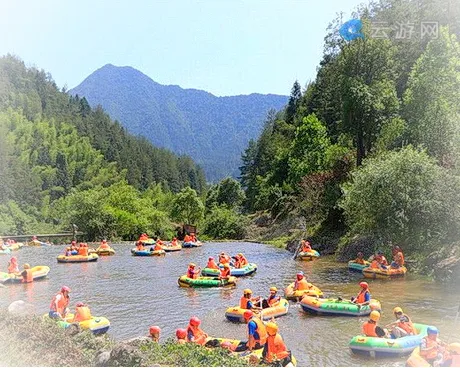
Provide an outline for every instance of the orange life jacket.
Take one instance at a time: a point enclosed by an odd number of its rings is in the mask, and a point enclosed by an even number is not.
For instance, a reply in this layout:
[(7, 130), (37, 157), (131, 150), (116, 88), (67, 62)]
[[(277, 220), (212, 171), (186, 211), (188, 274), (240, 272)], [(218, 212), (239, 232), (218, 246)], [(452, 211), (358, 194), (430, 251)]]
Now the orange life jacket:
[(305, 278), (302, 278), (300, 281), (298, 280), (295, 281), (294, 285), (294, 289), (297, 290), (308, 290), (309, 288), (309, 284)]
[(375, 330), (376, 330), (377, 324), (369, 321), (366, 321), (362, 326), (362, 330), (365, 335), (371, 337), (378, 337), (378, 336)]
[(361, 304), (366, 302), (365, 298), (365, 294), (367, 293), (371, 294), (370, 293), (369, 289), (365, 289), (367, 290), (361, 290), (358, 295), (356, 299), (357, 303), (359, 303)]
[(173, 240), (172, 242), (171, 240), (171, 246), (175, 246), (174, 247), (178, 245), (177, 240)]
[(365, 264), (365, 260), (362, 258), (356, 258), (354, 261), (354, 263), (363, 264)]
[(105, 242), (102, 242), (100, 245), (100, 249), (109, 249), (109, 245)]
[(189, 267), (187, 270), (187, 276), (188, 278), (192, 278), (192, 279), (196, 278), (196, 273), (194, 268)]
[(289, 356), (289, 354), (282, 338), (277, 332), (274, 336), (269, 335), (267, 338), (267, 351), (266, 349), (267, 354), (265, 358), (268, 362), (272, 362), (274, 359), (279, 360), (283, 359)]
[(22, 274), (23, 277), (22, 282), (24, 283), (28, 283), (33, 282), (33, 273), (31, 269), (25, 269)]
[(207, 262), (206, 268), (214, 269), (219, 270), (219, 268), (217, 264), (216, 264), (214, 260), (210, 260), (212, 261), (208, 261), (208, 264)]
[(206, 335), (203, 330), (202, 331), (199, 327), (191, 326), (190, 323), (187, 327), (187, 340), (190, 341), (188, 337), (190, 332), (192, 333), (193, 337), (193, 342), (203, 345), (206, 343)]
[(230, 258), (228, 255), (219, 255), (219, 263), (223, 264), (228, 263), (229, 263), (231, 259)]
[(161, 244), (160, 243), (156, 243), (155, 247), (154, 248), (155, 251), (160, 250), (164, 249), (163, 248)]
[(247, 309), (247, 306), (248, 302), (252, 299), (248, 298), (244, 297), (246, 296), (242, 296), (240, 299), (240, 308), (245, 309)]
[(184, 242), (192, 242), (192, 237), (188, 235), (187, 234), (184, 238)]
[(143, 236), (141, 235), (139, 239), (141, 241), (147, 241), (148, 240), (148, 236)]
[(426, 344), (426, 348), (424, 349), (420, 348), (420, 355), (424, 358), (428, 360), (436, 359), (438, 354), (438, 339), (433, 340), (425, 336), (422, 340), (422, 347), (424, 343)]
[(242, 267), (248, 264), (249, 262), (247, 260), (244, 255), (242, 256), (240, 256), (240, 264)]
[[(53, 311), (60, 313), (62, 315), (66, 307), (68, 306), (70, 297), (65, 297), (61, 292), (57, 294), (53, 297), (53, 298), (50, 305), (50, 310)], [(58, 295), (61, 295), (62, 296), (58, 302), (58, 308), (56, 311), (56, 299)]]
[(84, 306), (80, 307), (76, 307), (76, 312), (74, 318), (74, 322), (77, 322), (89, 320), (92, 318), (90, 310), (87, 306)]
[(10, 263), (10, 265), (8, 267), (8, 273), (18, 273), (19, 271), (19, 269), (17, 263)]
[(377, 269), (381, 268), (380, 267), (380, 263), (376, 260), (375, 259), (371, 262), (370, 267), (370, 268)]
[(270, 306), (274, 306), (278, 304), (281, 298), (280, 296), (276, 296), (276, 295), (272, 297), (272, 295), (270, 295), (267, 300), (268, 301), (268, 305)]
[(84, 256), (88, 256), (88, 247), (86, 246), (84, 247), (82, 247), (82, 251), (81, 255)]
[(230, 276), (231, 272), (230, 268), (224, 268), (220, 270), (220, 277), (222, 278), (226, 278)]
[(399, 327), (409, 334), (414, 335), (416, 334), (416, 330), (412, 323), (411, 319), (406, 315), (404, 313), (404, 317), (406, 317), (409, 321), (410, 322), (405, 322), (399, 321), (397, 326)]
[(254, 321), (255, 322), (257, 326), (256, 330), (259, 336), (259, 339), (255, 339), (256, 344), (258, 341), (259, 345), (263, 345), (266, 343), (268, 334), (267, 336), (266, 328), (262, 321), (257, 317), (253, 316), (249, 322), (248, 323), (251, 321)]

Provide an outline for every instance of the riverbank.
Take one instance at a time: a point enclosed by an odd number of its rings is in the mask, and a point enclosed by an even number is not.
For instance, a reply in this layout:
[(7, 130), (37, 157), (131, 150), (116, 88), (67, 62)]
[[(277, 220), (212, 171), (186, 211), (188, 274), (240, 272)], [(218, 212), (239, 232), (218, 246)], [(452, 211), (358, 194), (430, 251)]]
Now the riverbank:
[(230, 355), (228, 351), (220, 348), (208, 349), (195, 344), (178, 344), (171, 338), (159, 343), (154, 343), (148, 338), (140, 338), (123, 341), (116, 341), (107, 335), (96, 336), (88, 331), (76, 333), (72, 330), (58, 327), (54, 321), (43, 319), (37, 316), (16, 316), (9, 313), (5, 310), (0, 310), (0, 335), (3, 341), (0, 357), (0, 366), (110, 366), (114, 367), (131, 366), (141, 367), (164, 366), (249, 366), (246, 361), (238, 357)]

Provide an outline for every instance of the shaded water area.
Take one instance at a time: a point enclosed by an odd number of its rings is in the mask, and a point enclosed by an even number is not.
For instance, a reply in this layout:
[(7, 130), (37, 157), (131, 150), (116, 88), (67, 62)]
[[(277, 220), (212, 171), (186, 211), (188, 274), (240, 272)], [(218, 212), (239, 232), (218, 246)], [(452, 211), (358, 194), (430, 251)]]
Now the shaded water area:
[[(176, 329), (186, 326), (190, 317), (196, 314), (202, 321), (202, 327), (210, 336), (246, 339), (246, 325), (227, 322), (224, 314), (227, 307), (237, 305), (244, 288), (251, 288), (255, 295), (267, 295), (269, 286), (277, 286), (281, 292), (294, 279), (297, 271), (303, 270), (310, 281), (322, 289), (326, 296), (349, 298), (359, 291), (358, 282), (363, 279), (361, 274), (349, 272), (345, 264), (335, 262), (332, 257), (323, 257), (313, 262), (293, 261), (291, 253), (265, 245), (250, 243), (206, 243), (202, 248), (184, 249), (179, 252), (169, 253), (164, 257), (133, 257), (130, 253), (131, 246), (114, 244), (115, 256), (99, 258), (98, 262), (75, 264), (57, 264), (56, 257), (65, 248), (60, 246), (40, 247), (25, 247), (14, 253), (20, 264), (47, 265), (52, 269), (47, 279), (30, 284), (10, 284), (0, 289), (0, 307), (5, 307), (15, 300), (21, 299), (35, 305), (37, 314), (47, 313), (51, 299), (63, 284), (72, 288), (71, 299), (72, 310), (78, 300), (88, 303), (94, 316), (106, 316), (112, 324), (108, 333), (118, 340), (147, 334), (149, 326), (155, 324), (162, 328), (162, 339), (173, 335)], [(345, 317), (324, 317), (305, 314), (298, 303), (290, 302), (289, 314), (277, 319), (281, 334), (301, 366), (404, 366), (406, 357), (379, 359), (353, 355), (348, 348), (349, 339), (360, 332), (360, 326), (367, 318)], [(401, 306), (414, 322), (432, 324), (438, 327), (444, 340), (460, 341), (460, 321), (454, 324), (455, 318), (460, 301), (460, 286), (448, 287), (411, 275), (410, 270), (406, 278), (391, 281), (383, 280), (369, 280), (372, 297), (381, 300), (383, 310), (381, 324), (390, 323), (393, 318), (392, 311), (395, 306)], [(187, 264), (192, 261), (203, 268), (209, 256), (215, 256), (223, 250), (232, 255), (243, 251), (249, 261), (257, 263), (260, 268), (253, 276), (238, 279), (237, 286), (232, 288), (189, 289), (178, 287), (177, 278), (186, 272)], [(9, 256), (0, 256), (0, 271), (6, 271)]]

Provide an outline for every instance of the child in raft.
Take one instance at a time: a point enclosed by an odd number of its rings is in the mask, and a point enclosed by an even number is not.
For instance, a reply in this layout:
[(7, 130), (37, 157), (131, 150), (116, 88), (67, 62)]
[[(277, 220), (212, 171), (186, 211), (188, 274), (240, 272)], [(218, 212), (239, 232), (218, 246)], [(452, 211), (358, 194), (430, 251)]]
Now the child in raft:
[(363, 253), (362, 252), (358, 252), (357, 254), (357, 258), (352, 262), (363, 265), (367, 263), (366, 262), (363, 257), (364, 257)]

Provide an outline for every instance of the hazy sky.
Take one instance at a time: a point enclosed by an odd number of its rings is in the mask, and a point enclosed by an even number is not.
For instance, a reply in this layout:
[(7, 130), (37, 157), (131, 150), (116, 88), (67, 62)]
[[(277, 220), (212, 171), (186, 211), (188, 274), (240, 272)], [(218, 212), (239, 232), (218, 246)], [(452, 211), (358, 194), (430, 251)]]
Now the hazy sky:
[(51, 73), (58, 86), (74, 87), (95, 70), (108, 63), (120, 66), (133, 66), (161, 84), (175, 84), (185, 88), (203, 89), (219, 96), (255, 93), (289, 94), (293, 81), (298, 79), (302, 86), (315, 77), (317, 66), (321, 58), (326, 27), (339, 11), (343, 11), (348, 17), (358, 4), (367, 0), (252, 0), (150, 1), (132, 0), (128, 1), (66, 0), (0, 0), (0, 56), (10, 52), (20, 57), (28, 65), (34, 65)]

